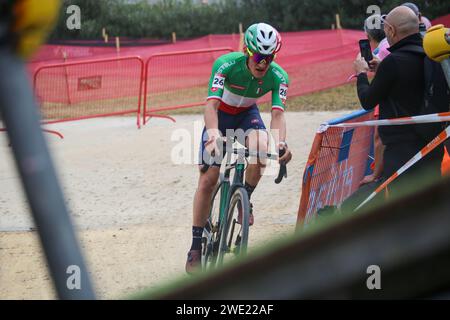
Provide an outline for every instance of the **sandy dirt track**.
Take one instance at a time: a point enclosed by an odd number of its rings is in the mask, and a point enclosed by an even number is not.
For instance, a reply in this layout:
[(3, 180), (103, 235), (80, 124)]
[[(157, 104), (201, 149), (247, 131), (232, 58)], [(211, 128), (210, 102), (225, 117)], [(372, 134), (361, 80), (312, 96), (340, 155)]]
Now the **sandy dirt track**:
[[(191, 240), (192, 199), (196, 188), (198, 173), (195, 164), (174, 164), (171, 160), (173, 148), (179, 145), (179, 140), (173, 141), (173, 134), (189, 133), (192, 162), (197, 156), (199, 137), (193, 129), (202, 125), (202, 116), (176, 116), (177, 124), (162, 119), (152, 119), (149, 125), (138, 131), (134, 119), (125, 117), (99, 119), (54, 125), (50, 128), (59, 131), (65, 136), (64, 141), (47, 134), (59, 176), (98, 297), (104, 299), (120, 298), (143, 288), (150, 288), (170, 280), (184, 275), (184, 263)], [(19, 182), (5, 134), (0, 135), (0, 299), (54, 299), (55, 295), (36, 232), (30, 230), (33, 225)], [(255, 223), (250, 232), (250, 248), (263, 245), (273, 238), (289, 234), (294, 230), (299, 200), (301, 179), (314, 135), (320, 123), (350, 112), (286, 112), (288, 124), (288, 141), (294, 157), (288, 168), (288, 178), (280, 185), (273, 184), (274, 176), (264, 176), (252, 199), (255, 213)], [(263, 114), (263, 119), (267, 125), (271, 115)]]

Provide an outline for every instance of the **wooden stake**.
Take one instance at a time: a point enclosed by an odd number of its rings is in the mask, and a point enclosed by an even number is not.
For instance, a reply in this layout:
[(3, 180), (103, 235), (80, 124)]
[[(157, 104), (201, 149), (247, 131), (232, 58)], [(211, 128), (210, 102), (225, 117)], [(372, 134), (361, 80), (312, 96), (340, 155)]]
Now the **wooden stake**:
[(176, 33), (174, 32), (172, 32), (172, 42), (174, 43), (178, 42), (177, 41)]
[(212, 38), (211, 34), (208, 34), (208, 40), (209, 48), (212, 48), (212, 43), (211, 36)]
[[(72, 104), (71, 93), (69, 83), (69, 79), (67, 67), (64, 66), (64, 70), (66, 83), (66, 87), (68, 98), (68, 102), (70, 106)], [(68, 56), (66, 51), (63, 51), (63, 58), (65, 64), (67, 61)]]
[(239, 52), (243, 52), (244, 48), (244, 38), (243, 27), (242, 23), (239, 23), (239, 31), (240, 37), (238, 50)]
[(106, 28), (103, 28), (102, 31), (102, 36), (104, 40), (105, 43), (109, 42), (108, 41), (108, 36), (106, 32)]
[(116, 49), (117, 53), (120, 53), (120, 38), (118, 37), (116, 37)]
[(336, 14), (336, 28), (338, 29), (342, 29), (341, 23), (340, 16), (339, 14)]

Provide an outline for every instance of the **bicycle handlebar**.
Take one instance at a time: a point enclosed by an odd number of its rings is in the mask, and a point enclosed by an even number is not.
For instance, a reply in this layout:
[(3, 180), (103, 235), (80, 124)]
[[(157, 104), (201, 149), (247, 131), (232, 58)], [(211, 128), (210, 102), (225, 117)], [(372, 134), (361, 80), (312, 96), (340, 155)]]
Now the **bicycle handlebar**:
[[(280, 167), (278, 175), (274, 182), (277, 184), (281, 183), (281, 182), (283, 178), (287, 178), (287, 167), (285, 162), (283, 160), (283, 163), (280, 163)], [(285, 149), (280, 149), (279, 152), (279, 156), (280, 158), (283, 157), (286, 151)]]
[[(279, 155), (276, 155), (268, 153), (257, 152), (245, 150), (245, 158), (252, 156), (253, 157), (257, 157), (261, 159), (277, 160), (282, 157), (283, 157), (285, 153), (285, 149), (279, 149)], [(281, 183), (282, 179), (287, 177), (287, 167), (285, 163), (280, 163), (280, 167), (278, 175), (275, 181), (276, 185), (277, 184)], [(212, 154), (211, 153), (210, 163), (203, 165), (200, 171), (203, 173), (206, 173), (212, 165), (214, 161), (214, 150)], [(228, 150), (235, 154), (239, 154), (242, 149), (235, 148)]]

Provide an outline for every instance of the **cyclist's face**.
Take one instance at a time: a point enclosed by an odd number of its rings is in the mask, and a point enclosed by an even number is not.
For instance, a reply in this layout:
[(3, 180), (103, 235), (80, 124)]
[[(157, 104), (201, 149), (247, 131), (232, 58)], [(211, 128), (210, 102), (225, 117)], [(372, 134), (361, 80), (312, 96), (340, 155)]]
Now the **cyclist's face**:
[(250, 71), (252, 75), (256, 78), (261, 78), (265, 76), (269, 67), (270, 63), (268, 63), (264, 60), (263, 59), (260, 63), (256, 63), (253, 58), (249, 58), (247, 64)]

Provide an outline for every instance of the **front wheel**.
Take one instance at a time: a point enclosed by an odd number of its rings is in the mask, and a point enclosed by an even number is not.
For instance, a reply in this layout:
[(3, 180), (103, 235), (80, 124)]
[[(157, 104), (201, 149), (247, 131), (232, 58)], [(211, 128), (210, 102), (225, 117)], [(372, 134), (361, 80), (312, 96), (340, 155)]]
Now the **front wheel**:
[(227, 218), (222, 227), (218, 254), (217, 265), (220, 266), (226, 261), (230, 261), (238, 257), (246, 256), (247, 251), (249, 228), (250, 204), (247, 192), (244, 187), (239, 187), (232, 194), (227, 213)]
[(221, 177), (213, 193), (211, 201), (211, 205), (210, 214), (203, 233), (202, 240), (202, 268), (204, 271), (212, 269), (215, 267), (217, 256), (219, 240), (219, 232), (220, 206), (221, 195), (220, 191), (223, 185), (223, 178)]

